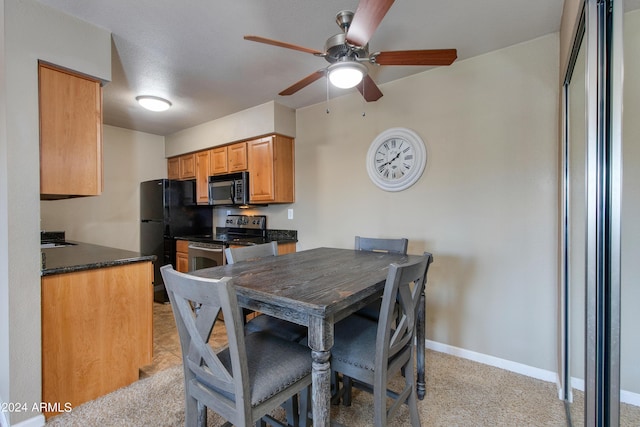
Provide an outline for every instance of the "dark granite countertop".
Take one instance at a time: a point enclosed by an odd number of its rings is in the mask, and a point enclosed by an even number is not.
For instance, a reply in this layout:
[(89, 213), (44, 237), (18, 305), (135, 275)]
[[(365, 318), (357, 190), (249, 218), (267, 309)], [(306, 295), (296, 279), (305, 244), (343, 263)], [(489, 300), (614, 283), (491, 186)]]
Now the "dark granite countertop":
[(156, 261), (156, 255), (142, 255), (137, 252), (79, 242), (70, 242), (74, 245), (59, 247), (41, 249), (42, 257), (42, 267), (41, 274), (42, 276), (75, 272), (80, 271), (128, 264), (137, 262), (150, 261)]
[(279, 243), (297, 243), (297, 230), (266, 230), (266, 238), (258, 238), (254, 237), (235, 239), (229, 239), (224, 228), (218, 227), (215, 235), (196, 235), (176, 236), (175, 240), (183, 240), (206, 243), (229, 244), (240, 245), (244, 244), (248, 245), (255, 244), (268, 243), (272, 241), (276, 241)]

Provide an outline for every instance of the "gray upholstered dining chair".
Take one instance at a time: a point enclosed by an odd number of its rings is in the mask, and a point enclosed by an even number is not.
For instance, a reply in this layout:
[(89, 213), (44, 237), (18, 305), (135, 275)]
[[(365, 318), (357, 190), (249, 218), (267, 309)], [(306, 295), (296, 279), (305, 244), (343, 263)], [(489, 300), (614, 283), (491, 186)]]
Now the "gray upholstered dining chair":
[[(406, 255), (408, 246), (408, 238), (379, 238), (355, 236), (354, 250), (377, 252), (394, 253)], [(382, 299), (381, 298), (374, 301), (357, 311), (354, 315), (364, 317), (377, 322), (379, 317), (380, 307)], [(350, 404), (349, 400), (351, 393), (351, 383), (348, 377), (343, 376), (343, 393), (346, 394), (345, 400), (345, 404)], [(334, 386), (334, 400), (340, 400), (335, 395), (339, 387), (340, 379), (337, 374), (332, 377), (332, 383)]]
[[(269, 333), (291, 341), (299, 341), (305, 338), (307, 334), (307, 327), (266, 315), (259, 315), (248, 321), (245, 328), (246, 333), (258, 332), (260, 331)], [(249, 261), (269, 256), (278, 256), (278, 251), (277, 242), (273, 241), (265, 244), (225, 248), (225, 255), (228, 263), (232, 264), (243, 261)]]
[(374, 238), (355, 236), (355, 242), (354, 246), (356, 250), (372, 251), (392, 253), (407, 254), (408, 239), (404, 238)]
[[(426, 252), (419, 260), (401, 265), (391, 263), (386, 281), (378, 322), (361, 316), (350, 316), (335, 325), (331, 364), (332, 371), (341, 373), (352, 382), (352, 386), (372, 391), (374, 396), (374, 425), (378, 427), (387, 426), (387, 420), (393, 416), (402, 403), (408, 403), (412, 427), (421, 426), (417, 409), (417, 395), (413, 365), (414, 361), (413, 343), (416, 329), (416, 320), (420, 296), (424, 289), (428, 269), (433, 259), (431, 254)], [(404, 386), (399, 392), (388, 389), (389, 380), (400, 372), (404, 373)], [(394, 398), (393, 404), (387, 409), (387, 397)], [(343, 387), (341, 392), (350, 393), (352, 387)], [(351, 396), (345, 396), (345, 401), (350, 402)]]
[[(395, 253), (406, 255), (407, 254), (408, 238), (375, 238), (355, 236), (355, 241), (354, 248), (358, 250), (378, 252)], [(371, 319), (377, 321), (379, 314), (380, 300), (377, 300), (356, 312), (357, 315), (363, 316)]]
[[(207, 406), (228, 421), (225, 426), (233, 425), (247, 427), (251, 425), (263, 426), (266, 418), (270, 424), (284, 425), (268, 416), (270, 412), (301, 393), (302, 403), (300, 412), (303, 416), (287, 414), (295, 426), (301, 421), (305, 426), (308, 418), (308, 398), (311, 381), (311, 358), (308, 350), (296, 343), (265, 333), (255, 333), (245, 336), (241, 312), (231, 278), (218, 280), (202, 278), (175, 271), (171, 265), (161, 267), (161, 273), (167, 288), (179, 334), (183, 360), (185, 388), (185, 425), (205, 427), (207, 423)], [(208, 343), (211, 333), (221, 311), (224, 316), (224, 324), (229, 346), (216, 354)]]
[(278, 256), (278, 248), (276, 240), (269, 243), (245, 246), (229, 247), (225, 249), (225, 256), (228, 264), (233, 264), (242, 261), (248, 261), (246, 260), (256, 259), (268, 256)]

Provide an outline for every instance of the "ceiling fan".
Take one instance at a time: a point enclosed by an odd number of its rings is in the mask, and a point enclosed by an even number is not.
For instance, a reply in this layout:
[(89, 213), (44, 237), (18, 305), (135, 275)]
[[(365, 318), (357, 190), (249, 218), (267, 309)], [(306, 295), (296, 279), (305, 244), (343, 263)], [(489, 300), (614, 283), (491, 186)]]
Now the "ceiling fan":
[(367, 102), (377, 101), (383, 94), (368, 73), (367, 63), (379, 65), (404, 65), (437, 66), (450, 65), (457, 57), (456, 49), (407, 50), (369, 53), (368, 42), (395, 0), (360, 0), (356, 12), (342, 11), (337, 14), (336, 21), (343, 32), (330, 37), (325, 44), (324, 51), (317, 50), (253, 35), (244, 36), (245, 40), (253, 41), (309, 53), (326, 59), (330, 65), (307, 76), (279, 93), (282, 96), (291, 95), (326, 75), (336, 87), (349, 88), (356, 86)]

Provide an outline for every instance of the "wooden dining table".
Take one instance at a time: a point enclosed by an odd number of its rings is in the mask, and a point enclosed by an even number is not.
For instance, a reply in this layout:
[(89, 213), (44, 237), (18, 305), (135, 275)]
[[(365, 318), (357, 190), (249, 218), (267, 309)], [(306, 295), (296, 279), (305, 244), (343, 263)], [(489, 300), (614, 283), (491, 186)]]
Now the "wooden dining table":
[[(268, 257), (194, 271), (189, 274), (214, 279), (232, 276), (240, 306), (306, 326), (308, 330), (308, 345), (311, 349), (312, 365), (312, 409), (314, 426), (330, 426), (331, 349), (334, 343), (334, 324), (382, 296), (390, 263), (404, 263), (417, 258), (418, 256), (322, 247), (273, 257)], [(424, 335), (424, 295), (422, 295), (417, 324), (417, 361), (418, 369), (417, 386), (419, 399), (423, 399), (425, 390)]]

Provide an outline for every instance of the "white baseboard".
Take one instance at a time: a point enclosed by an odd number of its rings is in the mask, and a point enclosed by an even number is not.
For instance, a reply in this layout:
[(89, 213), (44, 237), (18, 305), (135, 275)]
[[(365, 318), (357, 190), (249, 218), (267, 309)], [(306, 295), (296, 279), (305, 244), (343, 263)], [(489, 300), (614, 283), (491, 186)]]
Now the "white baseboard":
[(444, 344), (438, 343), (434, 341), (426, 340), (425, 344), (428, 349), (452, 355), (487, 365), (492, 366), (531, 377), (549, 382), (556, 382), (556, 373), (542, 369), (503, 359)]
[(636, 406), (640, 406), (640, 395), (639, 393), (635, 393), (623, 390), (621, 390), (620, 395), (620, 402), (625, 403)]
[[(549, 382), (557, 383), (557, 374), (554, 372), (499, 358), (444, 344), (429, 340), (425, 340), (425, 344), (426, 348), (432, 350), (470, 360), (534, 378)], [(621, 389), (620, 396), (621, 403), (625, 403), (636, 406), (640, 406), (640, 394), (627, 391)], [(572, 387), (579, 390), (584, 391), (584, 382), (582, 379), (572, 378)]]
[(45, 418), (43, 414), (38, 414), (38, 415), (28, 419), (16, 424), (11, 424), (11, 427), (41, 427), (45, 426), (45, 422), (46, 422)]

